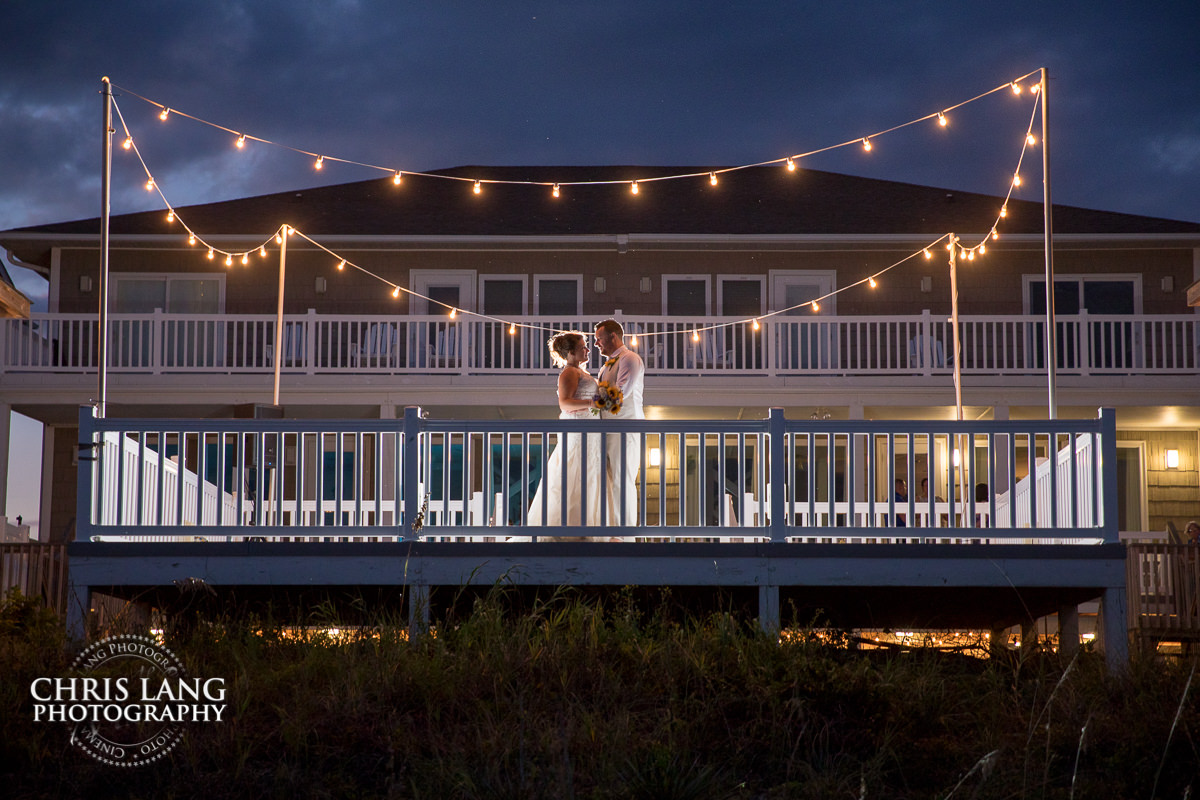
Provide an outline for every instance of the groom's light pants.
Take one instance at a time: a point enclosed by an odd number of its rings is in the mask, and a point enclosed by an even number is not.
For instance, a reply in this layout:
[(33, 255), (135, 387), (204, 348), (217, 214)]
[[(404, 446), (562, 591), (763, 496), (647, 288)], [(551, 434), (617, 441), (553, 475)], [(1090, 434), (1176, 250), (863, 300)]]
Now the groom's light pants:
[[(641, 454), (641, 434), (606, 434), (608, 485), (610, 492), (615, 494), (609, 498), (607, 505), (611, 510), (607, 525), (638, 525), (638, 504), (637, 483)], [(622, 463), (622, 439), (625, 447), (624, 462)], [(622, 508), (624, 512), (624, 519), (620, 518)]]

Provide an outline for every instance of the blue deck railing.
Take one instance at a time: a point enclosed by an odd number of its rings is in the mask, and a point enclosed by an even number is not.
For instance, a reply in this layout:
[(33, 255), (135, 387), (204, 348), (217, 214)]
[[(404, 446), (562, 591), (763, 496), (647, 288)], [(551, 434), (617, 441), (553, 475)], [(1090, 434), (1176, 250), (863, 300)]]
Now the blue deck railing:
[[(400, 421), (100, 419), (86, 406), (80, 412), (80, 467), (78, 475), (78, 536), (84, 540), (240, 540), (245, 539), (494, 541), (572, 537), (637, 541), (946, 542), (1117, 543), (1115, 413), (1105, 409), (1093, 420), (952, 422), (789, 420), (776, 408), (767, 420), (541, 421), (430, 420), (411, 407)], [(575, 435), (583, 450), (598, 448), (602, 470), (622, 455), (601, 445), (603, 434), (626, 444), (624, 453), (639, 465), (634, 519), (620, 502), (610, 505), (606, 482), (582, 494), (581, 505), (602, 509), (598, 525), (530, 525), (529, 510), (556, 445)], [(907, 482), (908, 494), (897, 493), (896, 479)], [(919, 497), (921, 478), (928, 481), (928, 493)]]

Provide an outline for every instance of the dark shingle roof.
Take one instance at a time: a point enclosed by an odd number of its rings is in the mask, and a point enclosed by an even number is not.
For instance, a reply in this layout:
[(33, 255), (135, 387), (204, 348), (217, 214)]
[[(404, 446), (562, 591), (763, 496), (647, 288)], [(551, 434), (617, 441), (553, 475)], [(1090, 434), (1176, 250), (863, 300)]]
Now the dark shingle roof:
[[(224, 234), (264, 235), (286, 222), (314, 236), (363, 235), (538, 236), (630, 233), (665, 234), (941, 234), (947, 232), (983, 232), (990, 229), (1003, 199), (993, 196), (803, 169), (791, 173), (780, 167), (757, 167), (721, 174), (718, 187), (709, 184), (707, 167), (483, 167), (449, 168), (436, 174), (474, 179), (545, 182), (545, 187), (486, 183), (480, 195), (472, 193), (472, 183), (407, 174), (399, 188), (389, 178), (313, 188), (188, 207), (178, 210), (190, 227), (205, 236)], [(1200, 234), (1200, 224), (1055, 205), (1055, 233), (1100, 234)], [(111, 234), (162, 234), (180, 230), (166, 223), (161, 211), (112, 216)], [(1036, 201), (1010, 200), (1003, 233), (1041, 233), (1043, 224), (1040, 198)], [(17, 229), (49, 235), (98, 233), (97, 218)], [(628, 181), (691, 172), (703, 177), (642, 183), (638, 196), (631, 195)], [(554, 181), (618, 181), (610, 186), (563, 186), (561, 198), (553, 198), (549, 186)]]

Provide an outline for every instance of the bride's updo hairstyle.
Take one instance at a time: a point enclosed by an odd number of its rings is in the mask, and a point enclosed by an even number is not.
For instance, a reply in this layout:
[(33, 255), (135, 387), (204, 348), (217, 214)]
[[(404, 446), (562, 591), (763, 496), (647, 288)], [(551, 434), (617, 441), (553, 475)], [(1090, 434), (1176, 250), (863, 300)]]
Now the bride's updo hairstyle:
[(581, 343), (585, 341), (585, 335), (578, 331), (557, 333), (549, 339), (547, 343), (552, 362), (558, 367), (564, 366), (568, 355)]

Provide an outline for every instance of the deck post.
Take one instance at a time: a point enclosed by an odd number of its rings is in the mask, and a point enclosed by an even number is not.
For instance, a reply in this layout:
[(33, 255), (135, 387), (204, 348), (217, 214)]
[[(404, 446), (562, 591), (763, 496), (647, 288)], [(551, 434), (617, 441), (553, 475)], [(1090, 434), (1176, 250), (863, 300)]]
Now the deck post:
[(68, 586), (65, 614), (66, 630), (68, 637), (73, 641), (83, 642), (86, 638), (88, 617), (92, 599), (91, 587), (71, 581)]
[(100, 453), (100, 448), (96, 441), (94, 430), (94, 423), (98, 410), (92, 406), (86, 405), (79, 408), (76, 522), (76, 541), (90, 541), (92, 534), (92, 511), (94, 507), (93, 492), (93, 476), (96, 472), (93, 468)]
[(1100, 463), (1107, 467), (1101, 470), (1101, 489), (1104, 539), (1104, 543), (1119, 543), (1118, 489), (1117, 476), (1116, 414), (1114, 408), (1100, 408), (1099, 413), (1101, 425)]
[(414, 527), (420, 511), (419, 470), (421, 411), (419, 407), (406, 406), (404, 416), (403, 471), (401, 487), (404, 501), (402, 537), (411, 540), (417, 538), (418, 532)]
[(429, 629), (430, 619), (430, 610), (429, 606), (430, 588), (427, 584), (413, 584), (408, 587), (408, 602), (409, 634), (410, 640), (427, 633)]
[(1067, 604), (1059, 607), (1058, 614), (1059, 653), (1066, 656), (1074, 656), (1079, 649), (1080, 639), (1079, 619), (1078, 606)]
[(772, 407), (769, 412), (770, 454), (770, 462), (768, 482), (771, 488), (771, 493), (769, 498), (770, 538), (772, 542), (784, 542), (786, 538), (787, 515), (785, 511), (786, 501), (786, 457), (785, 438), (786, 422), (783, 409), (779, 407)]
[(1127, 599), (1125, 586), (1107, 587), (1101, 596), (1100, 622), (1101, 628), (1098, 632), (1108, 669), (1112, 672), (1123, 671), (1129, 664), (1129, 650), (1127, 620)]
[(781, 629), (780, 591), (777, 585), (764, 584), (759, 586), (759, 626), (766, 634), (778, 634)]

